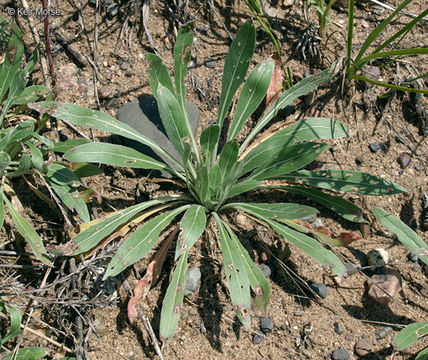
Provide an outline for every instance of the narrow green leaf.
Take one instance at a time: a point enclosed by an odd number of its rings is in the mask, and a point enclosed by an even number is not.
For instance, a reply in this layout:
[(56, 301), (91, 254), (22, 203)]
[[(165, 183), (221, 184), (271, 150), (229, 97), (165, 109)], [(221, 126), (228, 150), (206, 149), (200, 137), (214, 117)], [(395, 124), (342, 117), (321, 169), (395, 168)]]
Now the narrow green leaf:
[(25, 348), (21, 348), (15, 353), (17, 354), (10, 353), (5, 356), (0, 359), (2, 360), (37, 360), (42, 358), (46, 356), (47, 354), (46, 348), (40, 347), (29, 347)]
[(231, 123), (229, 131), (228, 140), (233, 140), (242, 128), (245, 122), (253, 113), (258, 107), (266, 95), (271, 80), (274, 67), (274, 62), (271, 60), (259, 64), (252, 70), (248, 77), (240, 94), (234, 117)]
[(174, 93), (174, 87), (170, 75), (169, 75), (167, 67), (162, 63), (162, 59), (158, 56), (154, 54), (150, 53), (146, 53), (146, 57), (150, 64), (148, 69), (149, 75), (149, 83), (152, 90), (152, 94), (157, 98), (157, 93), (159, 84), (160, 84), (169, 89), (171, 93)]
[(237, 163), (238, 159), (238, 151), (239, 149), (236, 140), (234, 140), (225, 144), (221, 152), (219, 162), (219, 166), (222, 173), (222, 182), (231, 171), (233, 166)]
[(231, 299), (233, 304), (237, 309), (237, 315), (240, 320), (247, 328), (251, 328), (251, 318), (249, 314), (251, 297), (250, 299), (250, 285), (247, 273), (247, 268), (242, 258), (239, 253), (238, 248), (231, 238), (225, 224), (215, 212), (214, 217), (217, 223), (220, 237), (221, 248), (223, 256), (227, 282)]
[(97, 166), (92, 164), (76, 162), (71, 165), (71, 169), (74, 173), (79, 179), (87, 177), (89, 177), (102, 174), (104, 172)]
[(373, 207), (372, 210), (373, 213), (376, 217), (387, 230), (395, 234), (400, 242), (404, 245), (413, 253), (417, 254), (419, 258), (426, 264), (428, 265), (428, 245), (419, 237), (415, 231), (414, 231), (399, 219), (390, 214), (382, 208)]
[(43, 155), (41, 151), (35, 145), (28, 141), (24, 144), (29, 148), (31, 153), (31, 157), (32, 163), (35, 168), (41, 171), (44, 165)]
[(77, 146), (89, 143), (91, 142), (90, 140), (83, 138), (80, 138), (76, 139), (70, 139), (63, 142), (58, 142), (53, 146), (52, 151), (62, 153), (64, 153), (68, 151)]
[(156, 169), (158, 170), (165, 169), (167, 165), (146, 155), (145, 155), (138, 151), (128, 147), (114, 144), (97, 142), (98, 143), (89, 143), (78, 146), (69, 150), (64, 154), (64, 158), (72, 162), (88, 162), (105, 164), (125, 167), (145, 169)]
[(195, 188), (199, 197), (199, 199), (201, 203), (205, 203), (208, 198), (209, 194), (209, 184), (208, 169), (206, 165), (203, 165), (197, 170), (195, 182)]
[(90, 220), (90, 216), (85, 202), (76, 189), (68, 185), (64, 184), (61, 185), (51, 180), (50, 184), (63, 203), (71, 210), (75, 210), (81, 219), (87, 224)]
[(334, 272), (341, 277), (346, 271), (345, 267), (333, 252), (325, 248), (316, 240), (299, 232), (293, 230), (288, 227), (278, 223), (263, 216), (258, 213), (252, 212), (253, 215), (257, 217), (271, 227), (275, 231), (291, 243), (295, 244), (301, 250), (306, 254), (318, 262), (323, 265), (331, 265)]
[(235, 247), (239, 257), (242, 259), (249, 281), (251, 288), (255, 295), (255, 300), (256, 304), (261, 311), (266, 312), (268, 303), (269, 303), (270, 291), (269, 283), (267, 282), (266, 278), (260, 269), (254, 263), (250, 257), (247, 251), (243, 246), (235, 234), (227, 223), (224, 223), (225, 227), (226, 227), (232, 242)]
[(0, 170), (3, 170), (9, 166), (11, 160), (9, 155), (8, 153), (4, 151), (0, 151)]
[(69, 169), (64, 165), (60, 163), (53, 163), (48, 166), (46, 174), (47, 178), (52, 182), (56, 182), (58, 185), (66, 185), (74, 187), (79, 187), (81, 184), (80, 179)]
[(175, 261), (185, 252), (189, 251), (205, 230), (206, 222), (206, 217), (205, 208), (199, 205), (191, 205), (184, 215), (180, 223), (181, 232), (180, 233), (177, 240), (177, 245), (175, 255)]
[(218, 193), (222, 185), (222, 172), (218, 164), (217, 164), (215, 165), (214, 165), (209, 174), (209, 188), (211, 196), (211, 199), (215, 200)]
[(21, 332), (21, 328), (20, 328), (22, 317), (18, 309), (8, 305), (9, 304), (1, 303), (3, 304), (2, 308), (8, 312), (10, 317), (10, 328), (7, 334), (2, 338), (1, 339), (0, 344), (3, 345), (9, 341), (10, 340), (18, 336)]
[(428, 321), (423, 322), (419, 322), (411, 324), (402, 329), (397, 336), (393, 340), (396, 346), (398, 351), (400, 351), (406, 348), (416, 342), (420, 336), (428, 334)]
[(20, 158), (18, 168), (16, 171), (14, 171), (7, 173), (7, 176), (10, 177), (17, 177), (22, 175), (28, 173), (28, 172), (32, 165), (31, 157), (29, 155), (25, 154)]
[(163, 125), (168, 136), (168, 137), (181, 156), (184, 151), (183, 142), (187, 142), (190, 141), (190, 135), (185, 113), (174, 95), (167, 88), (160, 84), (158, 87), (158, 106)]
[(333, 211), (345, 219), (353, 222), (362, 223), (366, 222), (362, 215), (362, 211), (359, 207), (352, 203), (342, 198), (343, 197), (334, 196), (324, 193), (316, 189), (307, 188), (298, 186), (280, 186), (274, 188), (279, 188), (295, 194), (303, 195), (312, 200)]
[(214, 157), (213, 151), (215, 151), (217, 143), (220, 133), (220, 129), (218, 125), (212, 125), (207, 128), (201, 133), (200, 141), (201, 149), (203, 157), (209, 168), (210, 168), (210, 162)]
[(174, 218), (189, 207), (187, 204), (178, 208), (165, 213), (147, 222), (137, 230), (120, 246), (115, 255), (109, 264), (103, 279), (116, 275), (145, 256), (157, 242), (160, 234), (163, 229), (169, 225)]
[(82, 107), (72, 104), (62, 103), (58, 103), (50, 101), (35, 103), (27, 105), (31, 108), (42, 113), (47, 113), (56, 118), (68, 120), (74, 125), (95, 129), (123, 136), (124, 137), (138, 141), (152, 148), (156, 152), (164, 155), (171, 160), (176, 162), (176, 159), (170, 154), (163, 149), (162, 144), (158, 144), (141, 134), (130, 126), (117, 120), (108, 114), (98, 111)]
[(361, 75), (355, 75), (357, 76), (352, 76), (348, 77), (351, 79), (355, 79), (363, 81), (365, 81), (374, 85), (375, 85), (388, 88), (393, 90), (407, 92), (419, 93), (424, 94), (428, 94), (428, 90), (426, 89), (420, 89), (401, 86), (380, 81), (373, 80)]
[(276, 220), (291, 219), (299, 219), (311, 215), (316, 214), (319, 212), (317, 209), (307, 206), (297, 204), (289, 203), (230, 203), (222, 208), (230, 208), (228, 207), (239, 209), (248, 213), (257, 214), (267, 218)]
[(266, 157), (264, 164), (262, 164), (251, 174), (249, 178), (257, 180), (263, 180), (282, 177), (287, 174), (293, 171), (298, 170), (314, 161), (317, 157), (328, 149), (330, 145), (318, 143), (304, 143), (287, 147), (273, 157)]
[(1, 230), (4, 224), (5, 214), (4, 207), (3, 196), (4, 196), (2, 191), (0, 191), (0, 228)]
[(49, 92), (49, 88), (39, 85), (32, 85), (34, 86), (29, 86), (24, 89), (12, 98), (11, 103), (15, 105), (24, 105), (36, 101)]
[(428, 347), (423, 350), (419, 352), (415, 359), (416, 360), (426, 360), (428, 357)]
[(173, 337), (182, 311), (185, 283), (185, 276), (187, 268), (187, 263), (188, 253), (184, 251), (177, 264), (170, 282), (167, 289), (162, 305), (160, 324), (160, 336), (163, 341), (169, 341)]
[(248, 152), (242, 161), (244, 163), (243, 174), (265, 163), (267, 159), (271, 159), (276, 156), (287, 147), (303, 141), (318, 139), (323, 139), (347, 137), (348, 133), (344, 125), (334, 120), (323, 118), (308, 118), (294, 123), (279, 131), (264, 141)]
[(42, 241), (34, 229), (24, 218), (20, 213), (16, 211), (10, 202), (4, 194), (2, 194), (4, 202), (7, 204), (8, 209), (13, 221), (15, 224), (18, 231), (29, 244), (33, 252), (38, 259), (45, 264), (49, 266), (53, 264), (50, 261), (45, 248)]
[(406, 189), (388, 180), (368, 174), (349, 170), (327, 170), (313, 171), (301, 170), (279, 177), (282, 179), (326, 189), (374, 196), (389, 195), (406, 192)]
[(260, 181), (256, 180), (244, 180), (235, 184), (234, 184), (230, 191), (229, 190), (228, 198), (231, 198), (238, 195), (255, 189), (261, 185), (262, 184)]
[(0, 119), (0, 124), (2, 124), (5, 116), (10, 107), (13, 105), (13, 99), (19, 95), (24, 90), (26, 85), (28, 81), (27, 74), (24, 70), (20, 70), (13, 76), (10, 86), (8, 96), (6, 100), (3, 104)]
[(226, 58), (223, 72), (222, 85), (222, 90), (220, 100), (217, 121), (217, 123), (222, 129), (223, 121), (226, 116), (234, 96), (239, 87), (243, 82), (247, 72), (255, 47), (256, 33), (254, 25), (250, 22), (246, 22), (239, 30), (230, 48)]
[(174, 48), (174, 69), (175, 83), (177, 95), (180, 104), (182, 108), (183, 112), (186, 112), (186, 99), (185, 97), (186, 93), (185, 89), (184, 80), (187, 74), (187, 70), (189, 61), (191, 57), (191, 50), (193, 43), (192, 23), (187, 25), (183, 26), (179, 29), (176, 42)]
[(160, 198), (139, 204), (126, 208), (126, 209), (114, 214), (91, 226), (87, 229), (73, 237), (72, 239), (75, 245), (73, 255), (77, 255), (91, 249), (107, 236), (111, 234), (114, 230), (128, 221), (142, 211), (151, 207), (174, 200), (177, 200), (178, 197), (167, 197), (165, 198)]
[(318, 86), (331, 80), (333, 76), (331, 69), (327, 69), (316, 75), (306, 77), (298, 83), (294, 85), (287, 91), (279, 97), (269, 109), (267, 109), (261, 120), (256, 125), (240, 147), (240, 154), (241, 154), (261, 129), (263, 129), (278, 112), (280, 110), (291, 104), (293, 100), (301, 96), (305, 95), (318, 88)]
[(407, 49), (399, 49), (388, 51), (383, 52), (379, 52), (363, 57), (358, 63), (354, 63), (356, 67), (361, 68), (363, 65), (372, 60), (386, 58), (394, 56), (413, 55), (424, 54), (428, 54), (428, 48), (411, 48)]

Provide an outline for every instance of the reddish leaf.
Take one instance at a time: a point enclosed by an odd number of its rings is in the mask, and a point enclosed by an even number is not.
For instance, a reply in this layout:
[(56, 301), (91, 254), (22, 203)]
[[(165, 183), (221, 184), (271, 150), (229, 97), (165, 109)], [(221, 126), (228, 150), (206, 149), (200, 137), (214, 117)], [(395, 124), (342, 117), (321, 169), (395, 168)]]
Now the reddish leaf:
[(343, 232), (335, 239), (338, 240), (342, 243), (342, 246), (346, 246), (353, 242), (357, 241), (361, 239), (361, 237), (353, 233), (347, 232)]
[(319, 234), (323, 234), (329, 236), (330, 236), (330, 232), (326, 227), (322, 226), (318, 226), (315, 230), (314, 228), (314, 232)]
[(275, 61), (275, 64), (273, 73), (270, 85), (269, 86), (266, 96), (266, 105), (267, 107), (273, 103), (276, 99), (281, 91), (282, 87), (282, 76), (281, 63), (279, 59), (279, 56), (275, 53), (273, 57)]

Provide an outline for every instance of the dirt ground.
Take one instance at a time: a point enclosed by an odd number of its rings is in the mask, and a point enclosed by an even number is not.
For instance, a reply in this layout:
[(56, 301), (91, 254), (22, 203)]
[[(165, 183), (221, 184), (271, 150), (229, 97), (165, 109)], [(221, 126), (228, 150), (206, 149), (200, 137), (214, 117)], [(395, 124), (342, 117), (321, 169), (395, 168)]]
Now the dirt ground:
[[(252, 248), (256, 261), (266, 263), (273, 269), (269, 281), (272, 291), (268, 314), (273, 319), (273, 329), (260, 344), (253, 344), (254, 331), (259, 328), (259, 312), (254, 306), (252, 332), (240, 326), (221, 280), (221, 254), (219, 249), (208, 254), (202, 242), (212, 240), (213, 234), (206, 234), (193, 250), (190, 264), (202, 268), (201, 288), (185, 299), (183, 314), (174, 338), (161, 350), (165, 359), (328, 359), (336, 348), (348, 349), (351, 359), (411, 359), (428, 344), (426, 338), (400, 354), (393, 350), (392, 340), (404, 325), (428, 319), (428, 288), (426, 269), (408, 260), (409, 251), (381, 227), (369, 210), (373, 206), (378, 206), (399, 217), (427, 242), (428, 230), (424, 225), (422, 191), (428, 194), (428, 139), (424, 131), (425, 125), (415, 110), (414, 98), (408, 94), (397, 94), (387, 103), (376, 100), (386, 89), (362, 84), (348, 84), (343, 96), (336, 82), (318, 89), (312, 96), (299, 100), (287, 121), (315, 115), (334, 119), (346, 124), (353, 137), (331, 141), (333, 149), (318, 159), (315, 168), (354, 169), (387, 178), (405, 187), (408, 193), (385, 197), (345, 196), (362, 208), (370, 224), (370, 234), (347, 248), (334, 248), (344, 262), (361, 263), (361, 254), (378, 247), (388, 251), (390, 267), (400, 271), (402, 278), (402, 291), (389, 305), (374, 303), (367, 295), (367, 280), (373, 273), (368, 269), (337, 282), (329, 271), (291, 246), (291, 256), (283, 262), (284, 240), (249, 221), (235, 224), (246, 247)], [(131, 326), (126, 313), (129, 291), (143, 275), (148, 258), (118, 278), (102, 283), (100, 279), (114, 247), (92, 260), (89, 269), (65, 260), (47, 277), (46, 285), (54, 284), (39, 297), (37, 291), (45, 274), (40, 268), (32, 271), (0, 269), (3, 279), (0, 292), (20, 294), (3, 298), (32, 316), (28, 326), (78, 352), (78, 357), (90, 359), (158, 359), (156, 352), (141, 319)], [(50, 17), (52, 49), (56, 75), (55, 99), (97, 109), (97, 92), (100, 109), (114, 115), (122, 105), (150, 92), (145, 53), (153, 50), (133, 6), (138, 1), (120, 1), (117, 15), (108, 18), (103, 1), (99, 0), (101, 12), (96, 16), (94, 7), (83, 1), (51, 1), (61, 15)], [(173, 67), (172, 53), (179, 22), (194, 21), (196, 39), (191, 68), (187, 80), (187, 98), (198, 106), (201, 112), (200, 132), (215, 118), (220, 94), (222, 69), (230, 42), (227, 30), (233, 35), (251, 15), (244, 1), (221, 0), (213, 3), (186, 1), (187, 7), (180, 9), (171, 1), (152, 1), (147, 26), (157, 51), (171, 72)], [(347, 8), (342, 4), (332, 10), (327, 41), (315, 41), (320, 57), (313, 57), (305, 51), (306, 61), (298, 45), (308, 25), (303, 15), (304, 1), (296, 0), (291, 7), (288, 1), (273, 1), (272, 25), (282, 47), (282, 60), (296, 81), (327, 67), (340, 57), (346, 43)], [(104, 174), (87, 180), (86, 186), (93, 188), (102, 196), (102, 203), (93, 202), (92, 213), (101, 216), (109, 211), (144, 200), (159, 190), (159, 184), (132, 171), (103, 167)], [(31, 192), (22, 186), (22, 196), (45, 241), (58, 244), (67, 240), (61, 216), (39, 203)], [(426, 57), (404, 57), (381, 68), (381, 80), (396, 83), (428, 72)], [(362, 2), (356, 7), (354, 44), (362, 44), (368, 33), (390, 14), (388, 10), (369, 2)], [(167, 272), (140, 306), (141, 312), (150, 320), (156, 336), (162, 295), (166, 292)], [(35, 16), (16, 16), (30, 54), (35, 45), (32, 30), (37, 32), (44, 43), (42, 20)], [(359, 227), (320, 207), (319, 219), (336, 235), (344, 231), (360, 232)], [(274, 46), (255, 20), (257, 30), (257, 44), (252, 66), (274, 54)], [(427, 22), (420, 22), (401, 43), (402, 47), (428, 47)], [(78, 67), (55, 39), (54, 31), (66, 37), (69, 44), (86, 59), (86, 67)], [(58, 347), (27, 331), (21, 345), (48, 346), (50, 359), (63, 353)], [(316, 299), (305, 285), (308, 280), (326, 283), (328, 292), (326, 299)], [(363, 357), (354, 352), (355, 343), (362, 338), (373, 343), (373, 352)], [(402, 15), (380, 38), (385, 39), (410, 18)], [(425, 0), (414, 0), (407, 9), (418, 14), (428, 5)], [(85, 285), (79, 288), (62, 278), (76, 270), (80, 275), (76, 283)], [(374, 333), (389, 325), (394, 329), (384, 338), (377, 340)], [(411, 163), (402, 169), (397, 159), (404, 153), (410, 155)], [(60, 125), (60, 136), (78, 137), (74, 130)], [(42, 67), (33, 76), (33, 83), (43, 83)], [(375, 142), (382, 146), (377, 153), (370, 151), (369, 144)], [(344, 330), (340, 335), (335, 332), (334, 322), (342, 323)], [(41, 7), (39, 1), (33, 0), (27, 2), (32, 9)], [(21, 8), (20, 4), (4, 4), (2, 16), (8, 7)], [(10, 263), (13, 259), (0, 256), (0, 263)], [(205, 66), (208, 58), (216, 61), (214, 67)], [(427, 110), (427, 98), (421, 97), (422, 107)], [(4, 240), (5, 249), (13, 249), (13, 244)], [(94, 50), (95, 28), (98, 34), (98, 44)], [(94, 69), (96, 65), (97, 79), (95, 92)], [(11, 235), (2, 229), (1, 238)], [(309, 19), (317, 22), (313, 10)], [(170, 259), (165, 268), (170, 269), (173, 263)], [(388, 5), (397, 6), (399, 2), (395, 1)], [(279, 191), (275, 196), (284, 197)]]

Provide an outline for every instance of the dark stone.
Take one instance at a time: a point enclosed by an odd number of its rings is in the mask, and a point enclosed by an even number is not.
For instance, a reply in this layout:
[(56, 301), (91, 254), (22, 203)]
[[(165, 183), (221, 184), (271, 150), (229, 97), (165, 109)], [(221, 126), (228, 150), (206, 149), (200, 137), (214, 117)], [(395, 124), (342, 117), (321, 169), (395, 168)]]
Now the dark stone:
[(273, 328), (272, 319), (269, 317), (260, 317), (260, 328), (262, 332), (266, 334), (266, 333), (271, 332)]
[(264, 335), (260, 330), (256, 330), (252, 340), (253, 344), (260, 344), (264, 339)]
[(418, 262), (419, 258), (417, 254), (413, 253), (409, 253), (408, 256), (409, 261), (414, 262), (414, 263)]
[(334, 325), (334, 331), (339, 335), (343, 334), (345, 330), (343, 326), (340, 322), (335, 322)]
[(262, 263), (262, 264), (259, 265), (259, 269), (261, 270), (263, 274), (266, 278), (270, 276), (271, 274), (271, 268), (267, 265)]
[(411, 162), (411, 157), (406, 153), (401, 153), (398, 158), (397, 161), (402, 169), (406, 168)]
[(350, 356), (349, 352), (345, 349), (338, 349), (334, 351), (332, 355), (332, 359), (337, 360), (346, 360), (350, 358)]
[(204, 63), (207, 68), (215, 68), (216, 66), (216, 60), (210, 58), (206, 58), (205, 60), (204, 58)]
[(361, 165), (364, 161), (364, 157), (360, 155), (361, 156), (357, 156), (355, 159), (355, 161), (357, 165)]
[(317, 283), (309, 282), (308, 284), (311, 289), (319, 296), (323, 299), (325, 299), (327, 296), (327, 289), (325, 284), (321, 283)]
[[(145, 95), (131, 102), (126, 104), (119, 109), (117, 113), (117, 119), (130, 126), (148, 138), (158, 144), (180, 162), (181, 162), (179, 154), (167, 137), (160, 117), (156, 101), (154, 97)], [(144, 154), (165, 162), (172, 168), (178, 170), (177, 165), (169, 159), (164, 158), (162, 154), (157, 154), (149, 147), (134, 140), (115, 136), (114, 141), (130, 147)], [(196, 105), (190, 102), (186, 102), (189, 120), (195, 137), (199, 123), (200, 112)], [(169, 176), (165, 172), (161, 172), (165, 176)]]
[(382, 149), (382, 145), (375, 142), (373, 142), (369, 144), (369, 147), (372, 152), (375, 153)]
[(387, 326), (388, 327), (384, 327), (375, 333), (375, 336), (377, 340), (379, 340), (385, 338), (388, 334), (392, 332), (393, 330), (392, 328)]

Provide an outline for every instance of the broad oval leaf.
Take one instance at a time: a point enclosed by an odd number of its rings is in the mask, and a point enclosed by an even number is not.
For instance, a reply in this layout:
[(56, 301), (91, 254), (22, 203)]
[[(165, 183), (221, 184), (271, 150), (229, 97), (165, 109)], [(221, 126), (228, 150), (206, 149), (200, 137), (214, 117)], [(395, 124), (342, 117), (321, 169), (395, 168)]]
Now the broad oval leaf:
[(248, 77), (240, 94), (236, 108), (235, 114), (230, 126), (228, 140), (233, 140), (242, 128), (245, 122), (253, 113), (258, 107), (264, 98), (267, 92), (272, 76), (274, 66), (274, 62), (271, 60), (259, 64), (252, 70)]
[(55, 182), (59, 185), (68, 185), (73, 187), (77, 187), (81, 185), (80, 179), (78, 178), (76, 174), (69, 169), (64, 165), (60, 163), (51, 163), (47, 169), (46, 176), (51, 182)]
[(205, 208), (199, 205), (191, 205), (182, 218), (180, 224), (181, 231), (178, 237), (177, 242), (177, 246), (175, 254), (175, 261), (185, 252), (191, 249), (191, 248), (199, 238), (205, 230), (206, 222), (206, 217)]
[(319, 213), (317, 209), (307, 206), (298, 204), (288, 203), (231, 203), (222, 208), (232, 207), (250, 213), (256, 213), (260, 215), (268, 218), (277, 220), (290, 219), (297, 219)]
[(107, 236), (111, 234), (114, 230), (131, 219), (142, 211), (160, 204), (175, 200), (177, 200), (177, 197), (171, 197), (167, 198), (160, 198), (139, 204), (129, 207), (124, 210), (115, 213), (99, 222), (94, 224), (85, 230), (81, 232), (72, 238), (75, 245), (73, 255), (77, 255), (93, 248)]
[(18, 231), (22, 236), (29, 244), (33, 252), (38, 259), (45, 264), (49, 266), (52, 265), (45, 248), (43, 242), (35, 230), (19, 212), (15, 210), (13, 206), (7, 198), (5, 194), (2, 194), (4, 202), (6, 203), (10, 214), (15, 225)]
[(230, 48), (226, 58), (223, 72), (222, 85), (222, 89), (219, 106), (217, 121), (218, 124), (222, 129), (223, 121), (226, 116), (232, 101), (237, 90), (244, 80), (255, 48), (256, 33), (254, 25), (250, 22), (246, 22), (239, 30)]
[(247, 328), (251, 328), (251, 319), (249, 312), (251, 299), (250, 294), (250, 285), (246, 269), (247, 268), (236, 246), (230, 236), (226, 228), (226, 224), (222, 221), (216, 213), (213, 213), (217, 223), (220, 237), (221, 248), (223, 255), (225, 272), (230, 295), (232, 302), (237, 308), (237, 315), (240, 320)]
[(279, 177), (282, 179), (288, 180), (297, 183), (304, 184), (326, 189), (374, 196), (389, 195), (408, 191), (400, 186), (388, 180), (372, 175), (360, 172), (349, 170), (327, 170), (315, 171), (301, 170)]
[(160, 170), (164, 169), (168, 166), (161, 162), (141, 153), (138, 151), (128, 147), (114, 144), (97, 142), (98, 143), (89, 143), (78, 146), (69, 150), (64, 154), (64, 158), (72, 162), (88, 162), (105, 164), (125, 167), (147, 169), (153, 169)]
[(387, 230), (395, 234), (400, 242), (404, 245), (413, 253), (417, 254), (419, 258), (426, 264), (428, 265), (428, 245), (419, 237), (415, 231), (414, 231), (399, 219), (390, 214), (382, 208), (377, 208), (375, 207), (371, 209), (373, 213), (376, 217)]
[(157, 242), (160, 234), (163, 229), (170, 224), (174, 218), (189, 207), (187, 204), (176, 209), (171, 210), (148, 221), (141, 227), (137, 230), (120, 246), (115, 255), (109, 264), (103, 279), (116, 275), (142, 258), (148, 253)]
[(42, 170), (44, 165), (43, 155), (39, 148), (38, 148), (33, 144), (30, 142), (28, 141), (24, 144), (30, 149), (31, 155), (32, 163), (35, 168), (39, 170)]
[(411, 324), (407, 326), (399, 332), (399, 334), (394, 338), (394, 342), (397, 347), (397, 350), (400, 351), (406, 348), (414, 343), (422, 336), (428, 334), (428, 321), (423, 322), (419, 322)]
[(180, 258), (177, 264), (170, 282), (167, 289), (162, 305), (160, 324), (160, 333), (161, 339), (169, 341), (173, 337), (182, 311), (185, 283), (185, 277), (187, 266), (188, 253), (185, 252)]
[(249, 151), (244, 157), (242, 161), (244, 164), (243, 174), (265, 163), (266, 159), (279, 153), (287, 147), (303, 141), (318, 139), (323, 139), (347, 137), (348, 133), (344, 125), (334, 120), (323, 118), (308, 118), (294, 123), (275, 133)]

